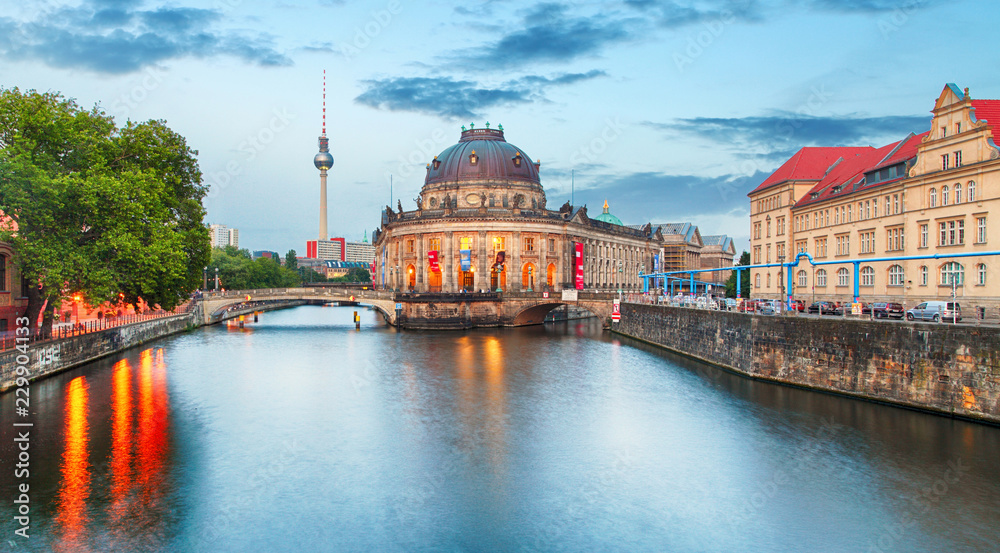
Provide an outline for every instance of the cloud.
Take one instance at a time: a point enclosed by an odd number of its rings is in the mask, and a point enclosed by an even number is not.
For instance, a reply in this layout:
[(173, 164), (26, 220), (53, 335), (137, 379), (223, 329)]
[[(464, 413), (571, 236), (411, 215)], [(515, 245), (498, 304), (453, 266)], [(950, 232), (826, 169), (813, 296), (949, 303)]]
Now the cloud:
[(467, 118), (482, 115), (484, 111), (497, 106), (520, 104), (544, 99), (544, 91), (546, 87), (570, 84), (606, 75), (603, 71), (594, 70), (586, 73), (563, 74), (551, 78), (531, 75), (490, 86), (467, 80), (456, 80), (449, 77), (398, 77), (362, 81), (365, 91), (354, 99), (359, 104), (392, 111), (407, 111), (430, 114), (446, 118)]
[(0, 43), (0, 54), (12, 59), (40, 60), (51, 67), (83, 68), (100, 73), (120, 74), (136, 71), (150, 65), (168, 60), (188, 57), (205, 58), (226, 55), (263, 66), (290, 65), (291, 60), (274, 49), (267, 35), (247, 36), (236, 33), (211, 30), (212, 26), (222, 20), (222, 14), (215, 10), (163, 7), (147, 10), (136, 9), (141, 2), (94, 0), (79, 7), (63, 8), (53, 12), (34, 13), (31, 21), (20, 21), (9, 18), (0, 18), (0, 28), (7, 39)]
[(596, 55), (606, 46), (631, 40), (636, 20), (617, 19), (601, 14), (590, 17), (568, 15), (566, 4), (544, 3), (538, 5), (523, 17), (521, 24), (516, 26), (517, 30), (505, 34), (491, 43), (457, 52), (445, 59), (465, 69), (480, 71), (491, 71), (538, 62), (566, 62), (585, 56)]
[(702, 117), (676, 120), (670, 123), (644, 122), (646, 126), (675, 135), (679, 132), (700, 137), (715, 143), (733, 147), (737, 149), (782, 155), (795, 151), (804, 146), (836, 146), (873, 145), (888, 139), (899, 139), (910, 132), (919, 133), (929, 128), (929, 118), (925, 116), (897, 116), (865, 117), (852, 115), (824, 117), (802, 115), (785, 111), (773, 111), (767, 115), (739, 118), (712, 118)]
[(942, 3), (936, 0), (812, 0), (809, 5), (831, 11), (851, 13), (880, 13), (901, 10), (907, 13), (936, 4)]
[(700, 23), (718, 21), (759, 21), (763, 19), (762, 9), (764, 5), (754, 0), (728, 0), (696, 5), (683, 5), (670, 0), (625, 0), (625, 5), (654, 17), (658, 26), (669, 29)]

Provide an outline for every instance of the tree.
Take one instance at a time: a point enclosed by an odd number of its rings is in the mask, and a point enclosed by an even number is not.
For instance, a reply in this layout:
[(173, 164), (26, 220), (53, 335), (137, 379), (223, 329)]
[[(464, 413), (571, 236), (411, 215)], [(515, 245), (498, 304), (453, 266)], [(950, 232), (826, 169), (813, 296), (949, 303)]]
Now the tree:
[(298, 266), (297, 261), (297, 255), (295, 249), (291, 249), (286, 253), (285, 260), (285, 267), (293, 271), (296, 271)]
[(202, 184), (195, 152), (160, 120), (117, 127), (111, 117), (96, 107), (88, 111), (57, 93), (20, 92), (17, 88), (0, 91), (0, 210), (11, 220), (0, 229), (0, 240), (12, 243), (22, 275), (39, 286), (30, 286), (27, 314), (31, 326), (35, 325), (44, 303), (43, 333), (50, 333), (54, 313), (65, 295), (81, 294), (91, 305), (114, 300), (136, 304), (139, 298), (170, 310), (197, 288), (209, 253), (208, 231), (202, 221), (205, 213), (201, 202), (208, 188)]
[(263, 288), (278, 288), (299, 286), (302, 280), (297, 271), (282, 267), (276, 259), (262, 257), (252, 261), (249, 250), (242, 250), (229, 245), (225, 247), (213, 249), (210, 266), (219, 268), (219, 274), (221, 287), (231, 290), (245, 290)]
[[(744, 298), (750, 298), (750, 275), (748, 270), (740, 271), (741, 277), (740, 297)], [(736, 298), (736, 285), (737, 271), (733, 270), (730, 276), (726, 283), (726, 297), (731, 298)], [(750, 265), (750, 255), (748, 251), (743, 251), (737, 266), (746, 266)]]

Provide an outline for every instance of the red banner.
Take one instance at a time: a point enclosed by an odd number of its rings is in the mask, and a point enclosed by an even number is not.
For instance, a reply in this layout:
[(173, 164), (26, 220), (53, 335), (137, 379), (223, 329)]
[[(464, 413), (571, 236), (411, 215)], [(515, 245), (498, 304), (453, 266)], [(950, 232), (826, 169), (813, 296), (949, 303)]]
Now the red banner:
[(583, 243), (574, 243), (575, 249), (575, 288), (581, 291), (584, 287), (583, 256)]
[(431, 272), (437, 273), (441, 272), (439, 263), (438, 258), (438, 250), (432, 250), (428, 252), (429, 266)]

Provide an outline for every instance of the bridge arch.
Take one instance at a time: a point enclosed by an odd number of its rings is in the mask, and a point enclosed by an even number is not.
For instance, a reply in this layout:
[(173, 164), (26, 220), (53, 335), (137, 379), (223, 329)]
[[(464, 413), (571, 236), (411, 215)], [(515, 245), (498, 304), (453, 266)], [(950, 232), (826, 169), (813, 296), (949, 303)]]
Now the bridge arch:
[(567, 305), (584, 309), (603, 321), (605, 319), (610, 316), (610, 311), (606, 314), (596, 305), (591, 305), (584, 302), (572, 303), (553, 300), (524, 307), (515, 314), (511, 321), (512, 326), (522, 326), (543, 324), (546, 316), (555, 309), (562, 306)]

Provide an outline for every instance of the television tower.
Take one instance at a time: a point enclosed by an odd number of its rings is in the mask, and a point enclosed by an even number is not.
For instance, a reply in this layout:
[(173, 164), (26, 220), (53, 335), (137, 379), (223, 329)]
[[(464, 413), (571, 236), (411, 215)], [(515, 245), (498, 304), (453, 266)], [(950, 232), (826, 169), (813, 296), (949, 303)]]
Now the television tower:
[(323, 241), (328, 240), (327, 217), (327, 172), (333, 166), (334, 162), (333, 156), (329, 153), (329, 140), (326, 134), (326, 108), (325, 104), (326, 90), (326, 74), (324, 69), (323, 73), (322, 132), (318, 139), (319, 151), (314, 158), (314, 164), (320, 172), (320, 207), (319, 230), (318, 240)]

